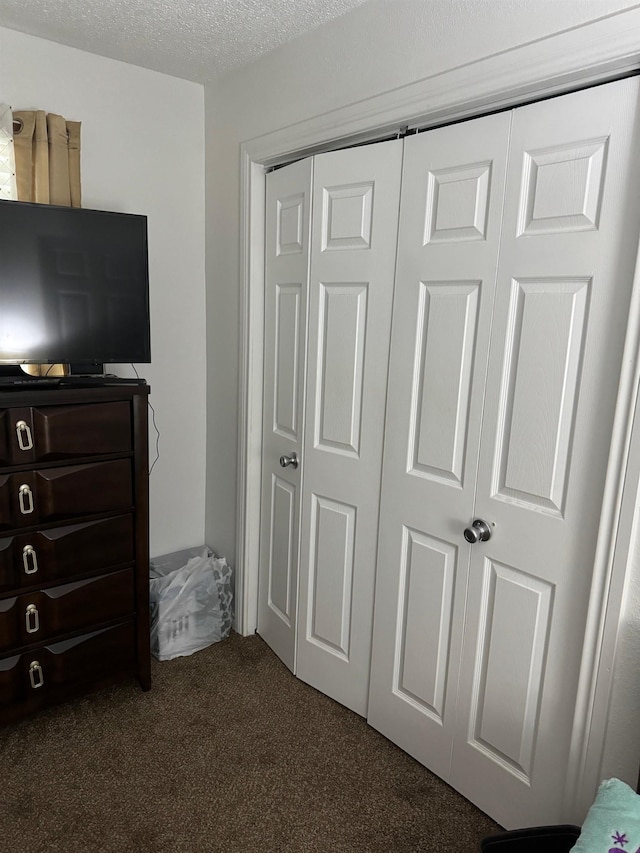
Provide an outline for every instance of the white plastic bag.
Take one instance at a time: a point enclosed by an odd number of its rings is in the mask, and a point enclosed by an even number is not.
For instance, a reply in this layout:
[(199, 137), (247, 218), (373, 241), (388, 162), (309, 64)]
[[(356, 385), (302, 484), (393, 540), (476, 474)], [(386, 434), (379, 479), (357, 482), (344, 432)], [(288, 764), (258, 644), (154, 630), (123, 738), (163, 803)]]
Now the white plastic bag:
[(151, 652), (160, 660), (168, 660), (176, 657), (189, 655), (222, 639), (228, 635), (231, 625), (231, 571), (224, 558), (216, 558), (207, 545), (201, 548), (191, 549), (152, 560), (150, 568)]

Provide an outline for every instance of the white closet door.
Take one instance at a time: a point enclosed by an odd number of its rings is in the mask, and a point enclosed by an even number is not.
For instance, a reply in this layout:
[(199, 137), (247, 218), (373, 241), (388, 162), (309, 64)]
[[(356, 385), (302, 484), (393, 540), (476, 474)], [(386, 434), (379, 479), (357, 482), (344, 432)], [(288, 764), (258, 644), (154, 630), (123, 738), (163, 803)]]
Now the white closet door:
[(457, 730), (450, 783), (506, 827), (563, 820), (563, 798), (588, 602), (593, 572), (604, 485), (638, 239), (639, 136), (638, 123), (639, 80), (635, 78), (526, 107), (514, 113), (503, 232), (483, 426), (475, 514), (496, 526), (490, 541), (472, 546)]
[(309, 334), (303, 495), (297, 653), (297, 676), (361, 715), (366, 715), (367, 705), (384, 416), (401, 171), (402, 141), (394, 141), (316, 156), (314, 165), (313, 230), (309, 304)]
[(410, 137), (406, 141), (387, 412), (369, 723), (445, 779), (449, 777), (469, 555), (461, 531), (473, 513), (480, 432), (501, 224), (510, 114), (503, 114)]
[[(638, 237), (638, 80), (629, 80), (515, 110), (513, 117), (488, 369), (483, 382), (482, 318), (479, 313), (467, 410), (450, 388), (467, 387), (445, 368), (463, 361), (446, 352), (447, 336), (428, 314), (441, 274), (435, 266), (413, 273), (413, 285), (426, 307), (414, 296), (414, 318), (402, 305), (399, 279), (390, 370), (390, 400), (385, 455), (370, 721), (507, 828), (564, 820), (563, 804), (587, 608), (592, 579), (604, 483)], [(455, 504), (447, 495), (471, 485), (472, 449), (480, 413), (473, 405), (476, 391), (484, 398), (475, 500)], [(478, 517), (487, 521), (492, 538), (468, 545), (462, 530)], [(466, 304), (445, 323), (452, 340), (471, 328)], [(458, 428), (450, 459), (463, 459), (456, 470), (439, 449), (453, 424)], [(430, 201), (422, 200), (422, 227), (426, 240), (433, 232)], [(441, 369), (434, 379), (424, 367), (435, 347)], [(475, 123), (458, 125), (460, 136), (475, 140)], [(421, 181), (406, 174), (403, 195)], [(460, 255), (473, 249), (457, 231)], [(421, 443), (424, 420), (430, 425), (429, 442)], [(394, 386), (410, 389), (394, 399)], [(429, 182), (439, 184), (440, 165)], [(456, 224), (443, 210), (442, 222)], [(415, 448), (424, 448), (424, 463)]]
[(301, 482), (301, 467), (281, 466), (280, 457), (302, 456), (304, 413), (304, 382), (309, 261), (310, 211), (312, 160), (308, 159), (270, 173), (267, 177), (266, 224), (265, 331), (261, 523), (258, 632), (290, 669), (294, 669)]

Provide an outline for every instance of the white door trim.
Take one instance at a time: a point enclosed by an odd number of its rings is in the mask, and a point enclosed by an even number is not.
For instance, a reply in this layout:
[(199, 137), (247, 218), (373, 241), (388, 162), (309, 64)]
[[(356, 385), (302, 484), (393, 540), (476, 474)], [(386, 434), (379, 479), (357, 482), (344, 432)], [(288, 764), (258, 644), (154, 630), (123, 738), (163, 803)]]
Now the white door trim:
[[(260, 512), (264, 250), (264, 168), (331, 147), (377, 138), (400, 125), (430, 127), (604, 81), (640, 69), (640, 6), (470, 63), (241, 143), (241, 222), (237, 519), (236, 627), (245, 636), (256, 630)], [(636, 273), (635, 292), (614, 430), (596, 571), (593, 586), (575, 726), (571, 789), (578, 793), (567, 806), (579, 816), (590, 803), (599, 772), (612, 680), (612, 667), (626, 571), (630, 561), (629, 517), (635, 504), (637, 482), (636, 469), (640, 461), (640, 427), (632, 428), (640, 363), (639, 336), (632, 330), (640, 316), (639, 281)], [(627, 466), (634, 473), (625, 485)]]

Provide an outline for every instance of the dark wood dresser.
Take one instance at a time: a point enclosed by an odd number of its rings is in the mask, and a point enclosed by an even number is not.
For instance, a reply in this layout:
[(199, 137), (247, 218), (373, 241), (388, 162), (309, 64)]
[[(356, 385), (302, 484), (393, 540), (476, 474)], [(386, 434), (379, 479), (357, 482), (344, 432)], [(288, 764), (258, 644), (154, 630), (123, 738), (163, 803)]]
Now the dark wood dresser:
[(0, 723), (10, 722), (46, 706), (136, 675), (144, 690), (150, 688), (149, 604), (148, 593), (148, 453), (147, 408), (148, 386), (123, 384), (94, 387), (61, 387), (12, 390), (0, 389)]

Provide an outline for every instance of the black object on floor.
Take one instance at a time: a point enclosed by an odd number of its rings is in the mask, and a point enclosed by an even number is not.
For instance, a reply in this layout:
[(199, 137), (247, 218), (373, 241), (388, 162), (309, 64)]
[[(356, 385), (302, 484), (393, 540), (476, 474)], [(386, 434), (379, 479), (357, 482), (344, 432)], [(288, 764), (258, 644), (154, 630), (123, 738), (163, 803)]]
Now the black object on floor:
[(488, 836), (481, 841), (480, 850), (484, 853), (542, 853), (568, 853), (575, 844), (581, 832), (581, 827), (573, 825), (556, 825), (514, 830)]

